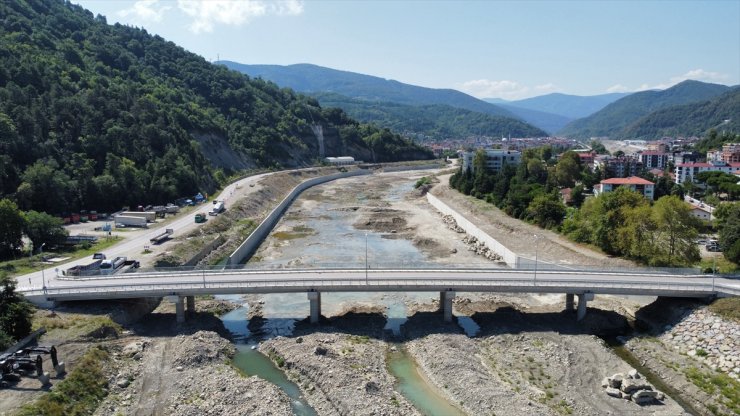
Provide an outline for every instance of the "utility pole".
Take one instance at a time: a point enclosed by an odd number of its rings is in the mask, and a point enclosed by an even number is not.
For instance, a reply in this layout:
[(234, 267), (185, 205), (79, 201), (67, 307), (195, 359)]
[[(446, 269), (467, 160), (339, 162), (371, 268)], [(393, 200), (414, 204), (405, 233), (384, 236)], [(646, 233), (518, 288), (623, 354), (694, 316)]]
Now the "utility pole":
[(368, 234), (366, 231), (365, 236), (365, 261), (366, 271), (365, 275), (366, 279), (366, 285), (370, 284), (368, 282)]
[(42, 278), (42, 288), (45, 294), (47, 292), (47, 288), (46, 288), (44, 272), (43, 255), (43, 248), (45, 245), (45, 243), (42, 243), (40, 247), (40, 251), (42, 262), (41, 270)]
[(535, 287), (536, 285), (537, 270), (538, 262), (538, 244), (539, 240), (537, 235), (536, 234), (534, 235), (535, 239), (535, 259), (534, 276), (533, 283)]

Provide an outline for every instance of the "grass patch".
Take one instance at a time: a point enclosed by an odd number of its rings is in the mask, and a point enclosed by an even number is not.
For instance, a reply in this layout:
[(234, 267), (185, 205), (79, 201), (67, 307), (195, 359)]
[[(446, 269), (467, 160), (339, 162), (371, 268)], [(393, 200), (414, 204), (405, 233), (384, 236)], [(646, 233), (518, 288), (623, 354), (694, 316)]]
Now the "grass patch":
[(121, 326), (113, 321), (108, 315), (93, 316), (76, 314), (56, 314), (52, 316), (38, 316), (41, 314), (47, 314), (47, 311), (41, 311), (33, 318), (33, 330), (43, 327), (47, 330), (47, 336), (58, 339), (70, 339), (88, 336), (98, 337), (110, 333), (120, 334), (122, 330)]
[(107, 378), (101, 369), (109, 358), (109, 352), (98, 346), (90, 349), (83, 356), (69, 375), (55, 386), (52, 391), (43, 395), (35, 403), (24, 406), (18, 415), (22, 416), (53, 415), (72, 415), (77, 416), (93, 414), (101, 400), (107, 395)]
[[(714, 396), (719, 396), (718, 402), (729, 409), (732, 414), (740, 414), (740, 383), (723, 373), (715, 372), (705, 372), (695, 367), (691, 367), (683, 371), (689, 380), (707, 394)], [(714, 407), (709, 409), (715, 414), (722, 414), (718, 408)]]
[(370, 340), (369, 336), (364, 336), (366, 335), (360, 336), (354, 335), (350, 335), (348, 338), (349, 341), (354, 344), (366, 344), (370, 342)]
[[(115, 236), (108, 238), (100, 238), (96, 244), (87, 246), (79, 245), (74, 248), (67, 250), (59, 249), (61, 250), (44, 251), (43, 257), (47, 258), (58, 257), (70, 257), (65, 262), (78, 259), (89, 256), (97, 252), (103, 251), (117, 243), (121, 240), (121, 237)], [(42, 255), (38, 254), (34, 256), (0, 262), (0, 271), (5, 271), (11, 276), (17, 276), (38, 271), (42, 268), (49, 268), (52, 264), (47, 264), (42, 262)]]
[(740, 298), (736, 297), (728, 298), (718, 299), (709, 306), (709, 310), (716, 314), (728, 319), (736, 322), (740, 322)]
[(722, 256), (719, 256), (715, 258), (705, 258), (701, 260), (698, 266), (701, 270), (710, 273), (714, 266), (716, 260), (717, 273), (724, 274), (728, 274), (735, 273), (740, 271), (740, 266), (728, 260)]

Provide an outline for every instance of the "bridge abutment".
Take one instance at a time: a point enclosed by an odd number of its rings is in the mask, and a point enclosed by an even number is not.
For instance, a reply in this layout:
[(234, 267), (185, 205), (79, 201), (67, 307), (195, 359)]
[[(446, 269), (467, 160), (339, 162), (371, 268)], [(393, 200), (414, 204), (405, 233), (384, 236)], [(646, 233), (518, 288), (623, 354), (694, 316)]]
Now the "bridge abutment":
[(577, 295), (578, 297), (577, 321), (581, 321), (585, 317), (587, 308), (587, 302), (594, 299), (594, 293), (583, 293)]
[(441, 291), (440, 294), (440, 309), (443, 313), (445, 323), (446, 322), (452, 322), (452, 302), (456, 295), (454, 291)]
[(574, 308), (574, 294), (570, 293), (567, 293), (565, 299), (565, 310), (568, 311), (572, 311)]
[(182, 296), (177, 296), (175, 303), (176, 317), (176, 323), (179, 324), (183, 324), (185, 321), (185, 312), (184, 297)]
[(310, 323), (317, 324), (319, 320), (321, 313), (321, 293), (316, 291), (312, 291), (307, 293), (308, 300), (310, 301)]

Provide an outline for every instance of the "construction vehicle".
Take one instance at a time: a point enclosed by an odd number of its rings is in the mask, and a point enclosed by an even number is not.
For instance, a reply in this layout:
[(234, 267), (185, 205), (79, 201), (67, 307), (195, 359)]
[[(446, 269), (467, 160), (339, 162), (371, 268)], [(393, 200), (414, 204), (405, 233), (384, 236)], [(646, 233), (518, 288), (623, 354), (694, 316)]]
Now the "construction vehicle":
[(170, 238), (170, 236), (174, 233), (174, 229), (166, 229), (165, 231), (160, 233), (154, 237), (149, 240), (153, 244), (159, 244), (165, 241)]
[(100, 266), (100, 275), (108, 275), (116, 273), (121, 267), (123, 267), (128, 258), (125, 257), (118, 257), (108, 260), (103, 260)]
[(207, 218), (205, 214), (203, 213), (197, 213), (194, 218), (195, 218), (195, 223), (205, 223), (207, 220)]

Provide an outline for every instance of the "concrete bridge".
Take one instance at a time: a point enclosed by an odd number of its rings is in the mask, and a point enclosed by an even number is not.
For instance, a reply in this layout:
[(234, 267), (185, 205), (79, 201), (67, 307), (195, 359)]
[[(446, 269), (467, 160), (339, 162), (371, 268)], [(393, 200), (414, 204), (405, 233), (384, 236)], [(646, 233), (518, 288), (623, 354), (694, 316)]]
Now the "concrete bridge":
[(572, 311), (577, 296), (577, 319), (581, 320), (585, 316), (587, 302), (597, 294), (681, 297), (727, 297), (740, 295), (740, 280), (709, 275), (685, 275), (649, 271), (537, 270), (436, 268), (370, 269), (361, 268), (252, 270), (248, 269), (202, 270), (185, 270), (135, 273), (111, 276), (96, 276), (84, 278), (55, 278), (50, 286), (18, 289), (32, 302), (46, 306), (61, 301), (176, 296), (177, 322), (185, 322), (185, 303), (190, 311), (194, 310), (195, 295), (266, 293), (306, 293), (310, 304), (310, 321), (317, 323), (321, 312), (321, 292), (388, 292), (393, 291), (440, 292), (440, 306), (447, 322), (452, 319), (452, 302), (457, 292), (548, 293), (562, 293), (566, 295), (565, 308)]

